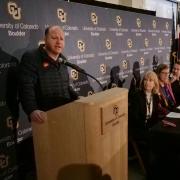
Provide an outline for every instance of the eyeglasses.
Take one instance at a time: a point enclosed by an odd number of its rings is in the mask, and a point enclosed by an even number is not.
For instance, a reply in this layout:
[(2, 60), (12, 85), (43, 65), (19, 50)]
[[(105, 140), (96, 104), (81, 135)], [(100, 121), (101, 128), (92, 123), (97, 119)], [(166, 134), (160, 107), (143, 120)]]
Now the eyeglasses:
[(161, 74), (169, 75), (171, 73), (167, 72), (161, 72)]

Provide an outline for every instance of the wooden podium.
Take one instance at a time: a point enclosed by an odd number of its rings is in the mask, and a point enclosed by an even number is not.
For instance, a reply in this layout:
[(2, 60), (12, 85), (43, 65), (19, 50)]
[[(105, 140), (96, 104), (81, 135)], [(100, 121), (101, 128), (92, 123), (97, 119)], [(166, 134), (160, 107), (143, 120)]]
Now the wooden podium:
[(128, 114), (128, 90), (121, 88), (113, 88), (75, 101), (60, 107), (51, 110), (47, 112), (48, 120), (43, 124), (32, 123), (33, 131), (33, 136), (38, 180), (118, 180), (127, 180), (128, 178), (127, 165), (128, 167), (127, 158), (127, 136)]

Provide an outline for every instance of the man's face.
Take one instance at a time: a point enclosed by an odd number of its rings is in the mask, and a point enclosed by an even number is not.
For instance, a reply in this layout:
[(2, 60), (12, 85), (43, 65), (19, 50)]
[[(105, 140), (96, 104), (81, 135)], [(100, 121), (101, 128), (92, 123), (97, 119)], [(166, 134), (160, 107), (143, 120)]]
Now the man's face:
[(49, 30), (49, 32), (45, 38), (46, 50), (47, 48), (48, 52), (55, 56), (59, 55), (62, 51), (64, 48), (65, 43), (64, 38), (64, 34), (62, 30), (57, 26), (53, 27)]
[(178, 79), (180, 76), (180, 65), (178, 64), (174, 64), (174, 66), (172, 70), (173, 75), (177, 77)]

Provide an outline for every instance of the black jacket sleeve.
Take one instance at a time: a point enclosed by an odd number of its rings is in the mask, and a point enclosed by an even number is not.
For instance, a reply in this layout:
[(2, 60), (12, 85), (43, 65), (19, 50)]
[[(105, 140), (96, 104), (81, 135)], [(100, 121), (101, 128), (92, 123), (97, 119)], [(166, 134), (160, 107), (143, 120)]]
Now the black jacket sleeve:
[(19, 67), (19, 93), (20, 101), (24, 110), (27, 114), (28, 115), (33, 111), (37, 109), (38, 109), (37, 103), (36, 100), (35, 88), (37, 81), (37, 67), (35, 61), (36, 59), (32, 53), (28, 53), (28, 52), (24, 54), (21, 60)]

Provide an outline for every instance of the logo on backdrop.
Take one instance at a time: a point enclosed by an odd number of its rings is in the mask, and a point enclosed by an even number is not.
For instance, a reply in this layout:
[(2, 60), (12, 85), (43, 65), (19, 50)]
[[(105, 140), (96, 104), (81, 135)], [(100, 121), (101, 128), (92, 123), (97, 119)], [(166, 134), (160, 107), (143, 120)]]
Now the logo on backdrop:
[(152, 24), (153, 29), (156, 29), (157, 25), (156, 20), (154, 20), (153, 19)]
[(148, 38), (145, 38), (144, 41), (144, 46), (147, 48), (149, 46), (149, 42)]
[(100, 64), (100, 72), (103, 74), (107, 73), (106, 72), (106, 64)]
[(143, 67), (144, 65), (144, 58), (142, 56), (140, 59), (140, 63)]
[(6, 168), (8, 166), (9, 162), (8, 161), (9, 157), (4, 155), (5, 154), (0, 154), (0, 169)]
[(128, 65), (127, 60), (123, 60), (122, 63), (122, 67), (124, 70), (128, 68)]
[(167, 21), (165, 25), (166, 26), (166, 30), (169, 30), (169, 23)]
[(170, 46), (172, 46), (172, 38), (170, 38)]
[(82, 40), (78, 40), (77, 42), (77, 46), (80, 51), (80, 52), (84, 52), (85, 50), (85, 44)]
[(166, 55), (166, 60), (169, 61), (170, 59), (170, 54), (168, 52)]
[(20, 20), (21, 18), (21, 8), (19, 8), (17, 4), (14, 2), (8, 2), (8, 6), (7, 4), (8, 7), (8, 11), (11, 16), (12, 14), (12, 17), (16, 20)]
[(58, 9), (57, 10), (57, 15), (61, 22), (65, 23), (67, 20), (67, 14), (68, 13), (64, 12), (64, 10), (60, 8)]
[(141, 28), (141, 20), (142, 19), (138, 18), (136, 20), (137, 27), (140, 28)]
[(96, 25), (98, 24), (98, 17), (93, 11), (91, 14), (91, 20), (95, 26)]
[(164, 45), (163, 44), (162, 38), (159, 38), (159, 42), (158, 40), (160, 46)]
[(76, 70), (72, 69), (71, 72), (71, 77), (73, 80), (77, 80), (78, 78), (78, 72)]
[(93, 92), (92, 91), (88, 91), (88, 96), (93, 95)]
[(127, 40), (127, 44), (129, 48), (132, 48), (133, 44), (132, 40), (130, 38), (128, 39)]
[(108, 39), (106, 39), (105, 44), (107, 49), (110, 50), (112, 46), (111, 41)]
[(113, 114), (116, 116), (118, 116), (119, 111), (119, 107), (116, 105), (114, 105), (113, 108)]
[(116, 16), (116, 21), (118, 25), (118, 26), (122, 26), (122, 18), (120, 16)]

